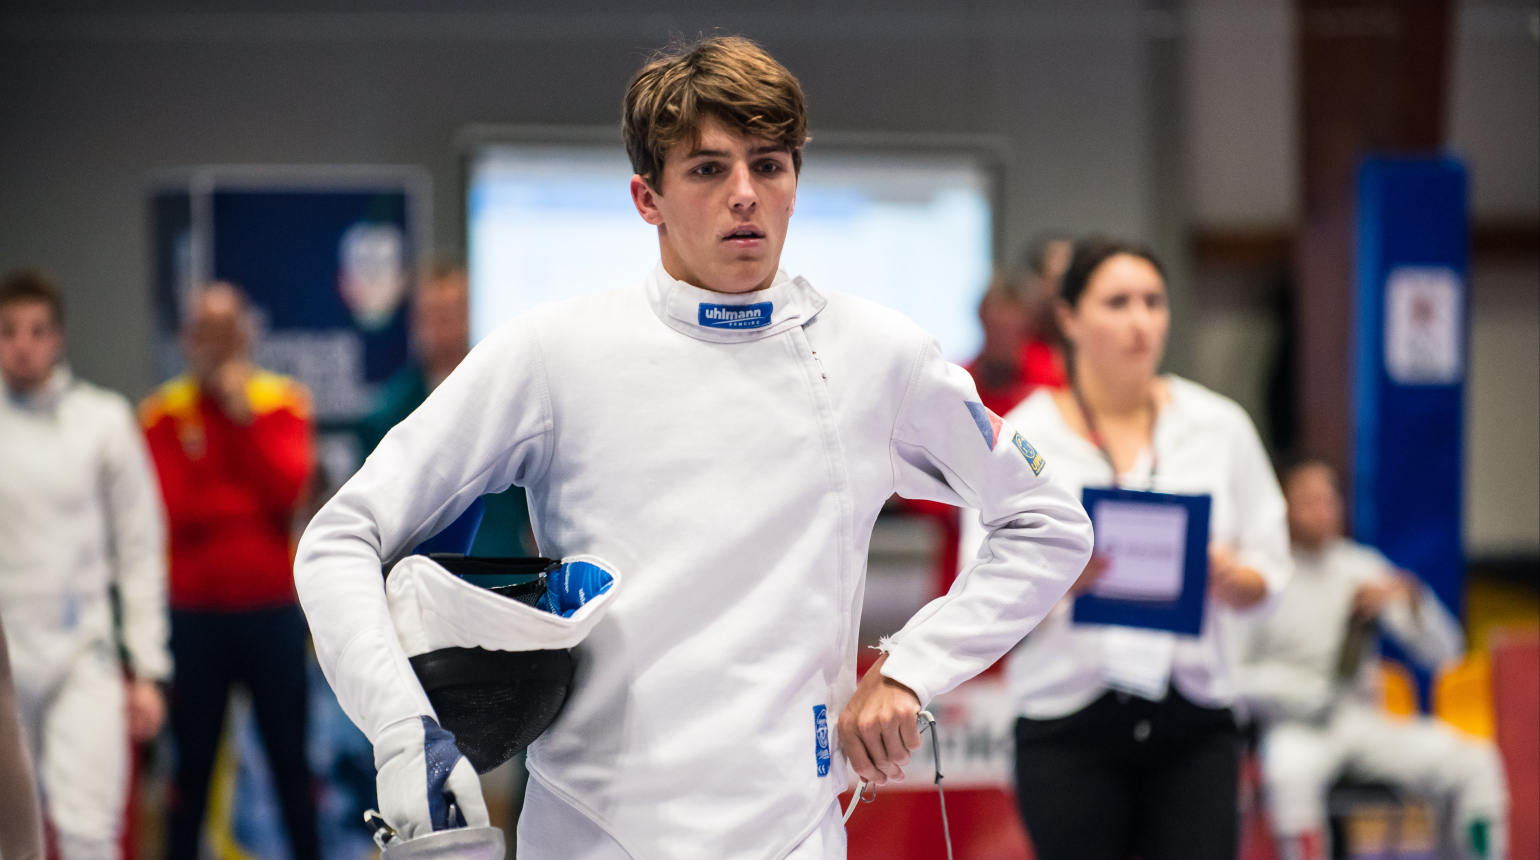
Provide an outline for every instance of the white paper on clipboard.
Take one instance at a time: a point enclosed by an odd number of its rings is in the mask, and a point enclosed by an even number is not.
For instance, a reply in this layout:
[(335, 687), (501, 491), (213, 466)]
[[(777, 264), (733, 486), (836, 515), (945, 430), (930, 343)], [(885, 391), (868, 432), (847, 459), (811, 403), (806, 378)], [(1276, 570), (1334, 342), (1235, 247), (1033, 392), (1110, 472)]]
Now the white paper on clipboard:
[(1112, 500), (1108, 499), (1097, 503), (1092, 514), (1096, 553), (1108, 558), (1108, 567), (1091, 591), (1096, 595), (1112, 599), (1169, 602), (1177, 600), (1182, 592), (1188, 512), (1185, 506)]

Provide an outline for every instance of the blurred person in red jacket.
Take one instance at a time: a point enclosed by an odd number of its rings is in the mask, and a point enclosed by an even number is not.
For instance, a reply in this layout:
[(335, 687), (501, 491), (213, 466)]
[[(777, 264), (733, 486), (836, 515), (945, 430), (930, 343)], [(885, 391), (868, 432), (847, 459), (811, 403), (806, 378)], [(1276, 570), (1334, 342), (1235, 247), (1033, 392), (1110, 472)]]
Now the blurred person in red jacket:
[(1028, 313), (1028, 332), (1021, 346), (1021, 363), (1023, 375), (1031, 387), (1061, 388), (1068, 385), (1063, 339), (1059, 327), (1057, 313), (1061, 281), (1072, 255), (1074, 240), (1068, 234), (1053, 232), (1042, 235), (1029, 244), (1023, 259), (1025, 276), (1022, 286), (1022, 299)]
[(1072, 240), (1059, 234), (1050, 234), (1031, 243), (1023, 257), (1024, 269), (1002, 269), (993, 276), (977, 311), (984, 339), (977, 357), (967, 365), (985, 407), (998, 414), (1005, 414), (1039, 386), (1061, 387), (1066, 384), (1065, 364), (1055, 315), (1059, 281), (1068, 262)]
[(319, 856), (312, 780), (307, 763), (306, 623), (297, 602), (292, 578), (291, 521), (314, 470), (314, 432), (309, 392), (299, 382), (254, 367), (249, 357), (252, 327), (248, 303), (238, 287), (218, 282), (199, 291), (192, 301), (182, 335), (189, 373), (163, 385), (141, 405), (141, 418), (160, 478), (169, 524), (171, 638), (175, 669), (170, 718), (178, 753), (170, 817), (170, 859), (196, 860), (210, 781), (232, 682), (240, 681), (250, 690), (255, 716), (272, 771), (295, 860), (313, 860)]

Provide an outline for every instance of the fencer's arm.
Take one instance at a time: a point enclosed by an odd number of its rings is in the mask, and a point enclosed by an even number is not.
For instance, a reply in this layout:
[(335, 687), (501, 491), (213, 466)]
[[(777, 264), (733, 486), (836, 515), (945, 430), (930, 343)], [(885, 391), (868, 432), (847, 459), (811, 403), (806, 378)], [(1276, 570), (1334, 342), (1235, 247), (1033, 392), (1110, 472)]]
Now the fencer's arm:
[(537, 481), (549, 463), (552, 418), (539, 346), (528, 317), (519, 317), (484, 340), (414, 413), (390, 431), (362, 467), (314, 517), (299, 543), (295, 567), (296, 588), (312, 631), (317, 657), (345, 712), (373, 742), (382, 729), (401, 720), (434, 714), (397, 640), (388, 612), (380, 570), (453, 521), (480, 495)]
[(930, 499), (979, 510), (986, 535), (980, 555), (961, 571), (948, 593), (925, 605), (886, 645), (888, 656), (880, 672), (914, 691), (923, 704), (986, 669), (1020, 641), (1054, 607), (1086, 565), (1092, 549), (1091, 523), (1078, 500), (1052, 477), (1052, 469), (1021, 435), (999, 419), (993, 447), (966, 404), (980, 402), (971, 379), (964, 370), (944, 360), (934, 341), (927, 339), (916, 358), (891, 441), (895, 488), (901, 497)]
[(1255, 604), (1239, 610), (1225, 604), (1227, 611), (1255, 617), (1263, 615), (1275, 605), (1293, 573), (1293, 564), (1288, 537), (1286, 504), (1269, 459), (1255, 428), (1247, 416), (1237, 408), (1232, 417), (1236, 425), (1230, 435), (1233, 446), (1232, 456), (1231, 491), (1239, 527), (1237, 539), (1228, 549), (1234, 553), (1236, 564), (1260, 573), (1266, 587), (1266, 596)]
[(121, 634), (133, 677), (142, 680), (165, 680), (170, 676), (171, 662), (168, 647), (166, 535), (162, 501), (144, 437), (127, 402), (115, 409), (104, 458), (103, 488), (114, 574), (122, 609)]
[[(1436, 670), (1447, 662), (1459, 659), (1465, 652), (1464, 634), (1459, 623), (1427, 584), (1417, 581), (1408, 599), (1392, 599), (1378, 616), (1381, 626), (1404, 650), (1426, 669)], [(1387, 559), (1387, 576), (1399, 575), (1392, 573)]]

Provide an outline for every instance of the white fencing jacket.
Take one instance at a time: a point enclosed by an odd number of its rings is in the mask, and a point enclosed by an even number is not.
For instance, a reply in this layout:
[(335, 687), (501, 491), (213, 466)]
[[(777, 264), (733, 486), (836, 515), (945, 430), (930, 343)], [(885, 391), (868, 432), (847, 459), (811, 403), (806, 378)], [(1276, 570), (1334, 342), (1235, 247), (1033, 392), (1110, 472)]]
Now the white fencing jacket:
[(130, 405), (123, 397), (78, 380), (61, 364), (40, 390), (24, 395), (0, 387), (0, 537), (0, 604), (18, 679), (55, 680), (81, 650), (113, 641), (113, 620), (108, 598), (108, 584), (116, 583), (122, 603), (122, 637), (134, 676), (151, 679), (167, 678), (171, 667), (167, 646), (165, 533), (161, 499), (144, 442)]
[(896, 635), (884, 671), (928, 701), (992, 664), (1052, 609), (1089, 557), (1089, 519), (1027, 442), (982, 409), (968, 374), (943, 359), (933, 339), (898, 313), (854, 297), (820, 292), (782, 273), (768, 289), (742, 295), (715, 294), (674, 280), (659, 265), (640, 286), (536, 307), (487, 337), (417, 411), (389, 433), (363, 467), (315, 517), (299, 545), (295, 576), (321, 663), (344, 708), (371, 738), (391, 721), (432, 713), (391, 629), (379, 568), (453, 520), (477, 497), (516, 484), (527, 488), (537, 543), (548, 557), (592, 554), (625, 575), (608, 613), (578, 648), (574, 689), (558, 721), (531, 747), (528, 764), (544, 785), (600, 826), (638, 860), (781, 858), (813, 829), (847, 783), (834, 723), (854, 688), (856, 639), (870, 531), (881, 506), (894, 493), (980, 508), (990, 531), (982, 558)]
[[(1335, 706), (1352, 703), (1371, 704), (1379, 700), (1378, 642), (1370, 636), (1363, 653), (1355, 656), (1357, 671), (1345, 686), (1335, 677), (1358, 587), (1392, 577), (1395, 566), (1374, 548), (1339, 537), (1318, 550), (1294, 547), (1295, 574), (1270, 615), (1249, 620), (1237, 655), (1239, 695), (1252, 716), (1264, 719), (1324, 721)], [(1388, 604), (1377, 619), (1379, 626), (1423, 666), (1433, 671), (1464, 654), (1464, 637), (1458, 622), (1427, 585), (1421, 586), (1415, 609), (1408, 600), (1395, 600)]]

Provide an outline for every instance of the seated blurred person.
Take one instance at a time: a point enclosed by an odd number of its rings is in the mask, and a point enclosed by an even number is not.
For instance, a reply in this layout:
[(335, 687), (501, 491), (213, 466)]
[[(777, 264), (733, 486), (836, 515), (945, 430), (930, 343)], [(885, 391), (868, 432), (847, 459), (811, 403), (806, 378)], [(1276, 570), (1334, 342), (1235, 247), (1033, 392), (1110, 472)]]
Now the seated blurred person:
[(178, 755), (170, 812), (170, 859), (197, 860), (209, 782), (224, 724), (227, 699), (233, 681), (246, 685), (276, 786), (294, 860), (314, 860), (319, 856), (313, 786), (306, 758), (307, 714), (306, 650), (308, 630), (293, 587), (290, 537), (294, 513), (314, 470), (312, 413), (309, 392), (294, 380), (258, 369), (250, 363), (251, 315), (245, 296), (231, 284), (217, 283), (201, 289), (191, 300), (182, 335), (189, 373), (163, 385), (141, 404), (141, 417), (159, 476), (170, 528), (171, 645), (176, 667), (170, 718)]
[[(165, 547), (161, 509), (148, 456), (131, 407), (123, 397), (75, 378), (61, 359), (64, 337), (63, 301), (55, 284), (41, 273), (19, 270), (0, 282), (0, 472), (0, 600), (22, 727), (62, 860), (117, 857), (129, 777), (129, 740), (145, 741), (159, 730), (165, 710), (158, 684), (172, 669), (166, 648)], [(109, 590), (116, 587), (121, 619), (116, 624)]]
[[(435, 265), (414, 295), (411, 310), (411, 331), (413, 359), (383, 386), (373, 411), (359, 423), (359, 437), (364, 457), (370, 455), (390, 429), (411, 414), (469, 353), (469, 303), (467, 274), (464, 267), (441, 263)], [(466, 552), (473, 537), (475, 555), (506, 557), (533, 555), (532, 541), (528, 539), (529, 517), (524, 489), (516, 486), (500, 494), (485, 496), (450, 526), (417, 548), (417, 552), (448, 551)]]
[(1375, 550), (1343, 538), (1343, 505), (1331, 466), (1311, 458), (1289, 466), (1282, 475), (1296, 572), (1271, 614), (1252, 621), (1240, 648), (1239, 695), (1263, 730), (1261, 753), (1266, 800), (1282, 860), (1323, 860), (1329, 856), (1326, 798), (1331, 785), (1342, 775), (1382, 782), (1453, 801), (1454, 842), (1468, 858), (1503, 858), (1507, 799), (1502, 766), (1494, 747), (1429, 718), (1399, 719), (1379, 708), (1377, 627), (1430, 670), (1459, 657), (1464, 647), (1460, 628), (1431, 590)]

